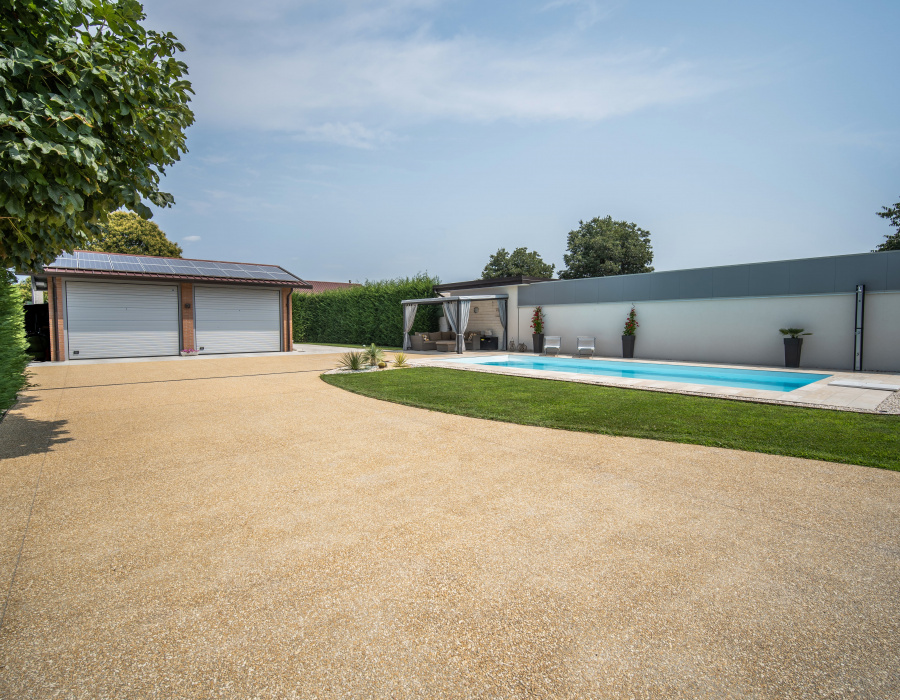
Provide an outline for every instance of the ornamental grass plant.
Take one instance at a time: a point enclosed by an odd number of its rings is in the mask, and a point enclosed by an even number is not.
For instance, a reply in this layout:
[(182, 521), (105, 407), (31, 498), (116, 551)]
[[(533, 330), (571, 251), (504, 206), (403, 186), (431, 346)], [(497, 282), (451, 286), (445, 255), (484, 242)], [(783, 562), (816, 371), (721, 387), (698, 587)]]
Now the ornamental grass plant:
[(351, 371), (358, 371), (363, 369), (367, 365), (366, 357), (364, 352), (356, 352), (352, 351), (343, 354), (338, 361), (338, 368)]
[(384, 351), (379, 348), (373, 343), (363, 351), (363, 355), (366, 362), (371, 366), (380, 366), (385, 361)]

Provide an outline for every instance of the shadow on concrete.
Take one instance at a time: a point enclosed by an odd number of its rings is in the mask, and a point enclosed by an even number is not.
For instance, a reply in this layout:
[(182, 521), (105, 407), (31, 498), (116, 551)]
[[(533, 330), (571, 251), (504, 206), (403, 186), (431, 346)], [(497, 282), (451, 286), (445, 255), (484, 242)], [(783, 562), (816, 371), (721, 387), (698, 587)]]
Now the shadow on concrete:
[(330, 364), (328, 367), (300, 370), (260, 373), (254, 373), (235, 375), (219, 375), (162, 379), (156, 380), (140, 380), (110, 383), (83, 385), (77, 385), (43, 388), (36, 386), (29, 390), (36, 392), (49, 392), (91, 388), (167, 383), (192, 382), (222, 379), (242, 379), (248, 377), (257, 377), (293, 374), (320, 373), (333, 368)]
[(26, 396), (18, 401), (16, 405), (0, 420), (0, 460), (50, 452), (55, 445), (69, 442), (74, 439), (66, 436), (68, 432), (65, 428), (67, 420), (46, 421), (29, 418), (22, 411), (29, 405), (37, 401), (36, 397)]

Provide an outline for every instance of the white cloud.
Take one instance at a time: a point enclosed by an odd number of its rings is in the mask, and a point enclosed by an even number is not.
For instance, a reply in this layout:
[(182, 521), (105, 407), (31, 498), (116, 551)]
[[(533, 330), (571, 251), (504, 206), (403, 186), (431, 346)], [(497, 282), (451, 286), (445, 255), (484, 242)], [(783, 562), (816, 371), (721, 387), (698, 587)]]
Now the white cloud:
[[(464, 35), (440, 36), (429, 23), (436, 0), (389, 0), (318, 5), (265, 0), (266, 13), (254, 14), (240, 26), (246, 35), (225, 41), (212, 29), (198, 30), (188, 57), (197, 95), (193, 104), (200, 120), (225, 128), (247, 128), (288, 133), (300, 140), (323, 141), (359, 148), (374, 148), (390, 142), (411, 125), (440, 120), (485, 123), (500, 121), (527, 122), (575, 120), (593, 122), (651, 107), (691, 100), (723, 88), (724, 83), (705, 74), (699, 66), (673, 56), (663, 47), (601, 48), (570, 33), (547, 34), (540, 42)], [(554, 0), (544, 10), (573, 5), (588, 24), (607, 16), (609, 4), (588, 0)]]
[(553, 0), (542, 7), (542, 11), (570, 8), (575, 9), (578, 28), (585, 29), (609, 17), (623, 2), (617, 2), (594, 0)]
[(196, 242), (201, 240), (201, 236), (191, 235), (193, 236), (188, 236), (182, 239), (186, 242)]
[(370, 129), (358, 123), (326, 123), (320, 125), (301, 128), (295, 137), (299, 140), (309, 141), (332, 142), (341, 145), (367, 149), (390, 142), (396, 138), (389, 131)]

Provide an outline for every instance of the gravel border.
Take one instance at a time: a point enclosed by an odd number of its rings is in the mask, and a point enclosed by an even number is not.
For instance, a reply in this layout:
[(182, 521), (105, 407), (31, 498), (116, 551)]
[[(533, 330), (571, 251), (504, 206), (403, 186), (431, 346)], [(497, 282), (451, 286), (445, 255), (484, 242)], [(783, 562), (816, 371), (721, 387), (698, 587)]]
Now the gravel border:
[(581, 377), (577, 376), (568, 377), (540, 376), (519, 373), (514, 370), (494, 367), (489, 368), (478, 366), (477, 364), (465, 365), (431, 361), (415, 362), (415, 367), (427, 367), (479, 372), (544, 380), (589, 384), (624, 389), (695, 396), (765, 404), (882, 415), (900, 415), (900, 392), (894, 392), (874, 410), (834, 405), (769, 399), (708, 392), (700, 392), (659, 387), (624, 385), (588, 376)]

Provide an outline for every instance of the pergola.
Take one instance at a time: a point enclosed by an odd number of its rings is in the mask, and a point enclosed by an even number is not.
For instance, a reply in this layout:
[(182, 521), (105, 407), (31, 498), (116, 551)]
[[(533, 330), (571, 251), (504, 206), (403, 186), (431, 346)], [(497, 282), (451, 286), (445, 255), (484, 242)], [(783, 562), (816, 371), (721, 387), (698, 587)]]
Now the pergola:
[(468, 323), (471, 303), (473, 301), (497, 300), (500, 318), (503, 329), (503, 333), (501, 349), (505, 350), (507, 343), (507, 294), (490, 295), (452, 296), (434, 298), (405, 300), (401, 301), (403, 311), (404, 329), (403, 350), (411, 349), (410, 332), (412, 328), (416, 313), (419, 305), (426, 305), (443, 304), (444, 315), (447, 319), (451, 329), (456, 335), (456, 352), (460, 354), (464, 353), (465, 347), (464, 333)]

